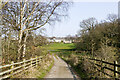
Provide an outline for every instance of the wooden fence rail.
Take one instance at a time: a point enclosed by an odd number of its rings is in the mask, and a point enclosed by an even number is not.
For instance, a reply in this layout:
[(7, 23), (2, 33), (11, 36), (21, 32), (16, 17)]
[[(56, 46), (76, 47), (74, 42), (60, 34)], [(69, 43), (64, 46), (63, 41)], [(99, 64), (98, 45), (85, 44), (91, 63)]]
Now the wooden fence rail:
[(0, 73), (0, 80), (3, 79), (11, 77), (14, 77), (12, 76), (23, 71), (31, 67), (36, 67), (39, 62), (40, 64), (40, 62), (43, 57), (42, 56), (38, 57), (36, 55), (36, 58), (32, 58), (28, 60), (26, 60), (24, 59), (23, 61), (15, 63), (12, 61), (11, 64), (6, 65), (2, 66), (0, 66), (0, 68), (2, 71)]
[[(120, 68), (120, 65), (116, 62), (118, 61), (114, 61), (113, 63), (105, 61), (101, 59), (92, 58), (84, 56), (80, 56), (79, 58), (88, 59), (90, 62), (91, 63), (95, 65), (98, 71), (103, 73), (103, 74), (113, 78), (119, 78), (120, 72), (119, 70), (118, 72), (118, 68)], [(104, 72), (105, 68), (106, 69), (113, 72), (114, 74), (114, 76)], [(105, 66), (105, 65), (110, 65), (114, 67), (112, 68)], [(100, 68), (102, 69), (98, 69), (98, 67)], [(100, 63), (102, 64), (99, 64)], [(103, 65), (103, 64), (104, 64), (104, 65)]]

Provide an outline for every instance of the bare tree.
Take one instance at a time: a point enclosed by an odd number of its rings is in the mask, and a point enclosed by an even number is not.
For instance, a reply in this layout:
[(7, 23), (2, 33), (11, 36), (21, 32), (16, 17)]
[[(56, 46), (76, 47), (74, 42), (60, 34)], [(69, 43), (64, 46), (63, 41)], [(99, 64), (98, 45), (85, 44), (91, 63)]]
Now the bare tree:
[(97, 20), (95, 19), (97, 18), (92, 18), (94, 17), (81, 21), (83, 22), (80, 22), (80, 27), (83, 29), (81, 30), (89, 31), (93, 30), (96, 24), (98, 24)]
[(108, 14), (107, 19), (109, 21), (114, 23), (115, 22), (116, 22), (118, 18), (116, 14)]
[(60, 21), (62, 16), (66, 15), (66, 11), (68, 10), (67, 6), (69, 6), (69, 4), (65, 2), (61, 1), (56, 1), (56, 2), (51, 0), (48, 2), (39, 2), (41, 1), (35, 2), (18, 2), (6, 3), (8, 4), (4, 7), (3, 12), (3, 14), (5, 14), (3, 17), (3, 22), (7, 22), (8, 23), (3, 23), (4, 27), (7, 26), (9, 26), (6, 28), (9, 28), (17, 32), (18, 40), (18, 54), (20, 54), (18, 58), (19, 59), (21, 59), (25, 57), (26, 43), (27, 38), (28, 34), (28, 31), (31, 31), (36, 30), (44, 26), (44, 25), (53, 23), (57, 21)]
[[(83, 31), (81, 32), (85, 34), (86, 32), (89, 36), (89, 34), (93, 34), (94, 32), (94, 30), (96, 26), (98, 23), (96, 19), (92, 17), (92, 18), (87, 19), (82, 21), (81, 23), (80, 21), (80, 27), (83, 29), (80, 31)], [(94, 45), (95, 45), (94, 40), (91, 35), (91, 40), (92, 38), (91, 43), (91, 52), (93, 56), (94, 54)]]

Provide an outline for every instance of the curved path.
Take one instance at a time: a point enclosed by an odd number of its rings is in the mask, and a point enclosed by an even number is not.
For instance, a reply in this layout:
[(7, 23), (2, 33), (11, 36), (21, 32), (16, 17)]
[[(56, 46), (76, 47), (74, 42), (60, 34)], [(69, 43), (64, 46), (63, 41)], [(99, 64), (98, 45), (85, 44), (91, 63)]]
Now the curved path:
[(58, 55), (56, 59), (53, 55), (54, 61), (54, 65), (50, 71), (46, 76), (45, 78), (70, 78), (74, 80), (73, 74), (72, 74), (70, 69), (69, 68), (69, 67), (66, 62), (64, 62), (60, 57), (59, 59)]

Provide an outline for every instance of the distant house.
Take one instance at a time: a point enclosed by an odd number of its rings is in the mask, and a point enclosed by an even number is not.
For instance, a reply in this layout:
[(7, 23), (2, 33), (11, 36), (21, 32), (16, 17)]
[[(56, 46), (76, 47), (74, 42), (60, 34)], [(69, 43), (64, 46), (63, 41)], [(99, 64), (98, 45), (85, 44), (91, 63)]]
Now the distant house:
[(72, 40), (64, 40), (66, 41), (62, 41), (65, 43), (72, 43)]
[(68, 43), (72, 43), (72, 40), (68, 40), (62, 37), (49, 37), (47, 38), (48, 42), (56, 42), (61, 43), (59, 42)]
[(50, 42), (54, 42), (54, 39), (48, 38), (47, 37), (47, 41)]

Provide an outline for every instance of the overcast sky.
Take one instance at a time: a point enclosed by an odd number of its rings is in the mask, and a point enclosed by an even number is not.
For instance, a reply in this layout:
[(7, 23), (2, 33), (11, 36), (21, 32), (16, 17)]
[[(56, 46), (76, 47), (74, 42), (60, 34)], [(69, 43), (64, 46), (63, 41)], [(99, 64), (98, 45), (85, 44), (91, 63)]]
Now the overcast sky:
[(88, 18), (93, 17), (94, 17), (99, 21), (104, 20), (106, 19), (108, 14), (118, 14), (118, 3), (116, 2), (75, 2), (71, 7), (69, 10), (68, 15), (70, 16), (66, 19), (62, 20), (62, 22), (55, 24), (57, 25), (52, 26), (52, 27), (47, 25), (45, 26), (46, 30), (45, 34), (47, 35), (45, 36), (49, 36), (52, 37), (50, 36), (60, 37), (64, 37), (68, 35), (73, 35), (77, 34), (77, 33), (80, 28), (79, 26), (80, 22), (81, 21)]

